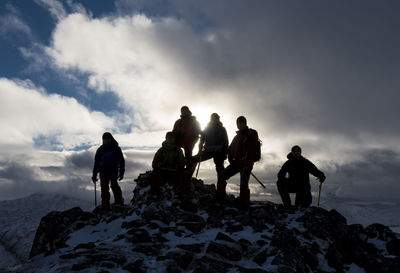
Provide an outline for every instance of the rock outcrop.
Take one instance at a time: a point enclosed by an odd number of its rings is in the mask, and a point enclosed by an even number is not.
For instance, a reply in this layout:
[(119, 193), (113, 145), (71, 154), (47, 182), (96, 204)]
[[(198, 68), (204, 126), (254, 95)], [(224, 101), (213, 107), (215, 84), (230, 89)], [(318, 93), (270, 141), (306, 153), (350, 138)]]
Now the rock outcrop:
[(388, 227), (376, 223), (366, 227), (359, 225), (348, 225), (346, 219), (335, 210), (328, 211), (321, 208), (313, 207), (304, 209), (288, 208), (269, 202), (253, 202), (248, 211), (242, 211), (238, 205), (238, 200), (231, 194), (223, 204), (215, 202), (215, 185), (204, 185), (201, 180), (192, 179), (190, 194), (181, 195), (173, 183), (165, 182), (157, 199), (149, 195), (150, 171), (138, 177), (133, 200), (129, 206), (112, 206), (111, 211), (103, 211), (98, 208), (92, 212), (85, 212), (78, 208), (62, 212), (53, 212), (43, 217), (37, 231), (31, 253), (31, 260), (26, 264), (14, 269), (17, 272), (36, 272), (41, 271), (64, 272), (77, 271), (88, 272), (94, 268), (97, 272), (229, 272), (348, 272), (355, 268), (369, 272), (400, 272), (400, 241)]

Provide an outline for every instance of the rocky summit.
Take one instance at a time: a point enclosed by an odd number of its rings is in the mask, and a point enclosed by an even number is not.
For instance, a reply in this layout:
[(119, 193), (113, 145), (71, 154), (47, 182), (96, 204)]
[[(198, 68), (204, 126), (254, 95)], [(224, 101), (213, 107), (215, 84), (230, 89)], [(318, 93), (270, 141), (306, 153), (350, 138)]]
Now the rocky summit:
[(127, 206), (112, 206), (110, 210), (101, 210), (99, 206), (92, 212), (83, 211), (78, 207), (65, 211), (54, 211), (43, 217), (38, 228), (30, 254), (30, 261), (8, 270), (12, 272), (169, 272), (255, 272), (299, 272), (400, 272), (400, 239), (386, 226), (379, 224), (373, 224), (366, 227), (356, 224), (348, 225), (346, 219), (335, 210), (328, 211), (319, 207), (301, 208), (288, 208), (269, 202), (253, 202), (248, 210), (242, 211), (236, 198), (230, 194), (223, 203), (215, 201), (215, 185), (204, 185), (201, 180), (192, 178), (190, 192), (182, 195), (172, 181), (164, 181), (160, 195), (156, 197), (150, 195), (150, 181), (151, 171), (138, 176), (133, 200)]

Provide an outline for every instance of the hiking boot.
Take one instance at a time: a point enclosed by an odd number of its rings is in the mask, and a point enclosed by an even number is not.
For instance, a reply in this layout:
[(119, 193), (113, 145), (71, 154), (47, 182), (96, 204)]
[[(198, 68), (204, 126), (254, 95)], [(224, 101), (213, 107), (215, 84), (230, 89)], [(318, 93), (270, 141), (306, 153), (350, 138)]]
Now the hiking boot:
[(247, 187), (247, 189), (242, 189), (240, 192), (240, 208), (244, 210), (248, 210), (250, 205), (250, 191)]

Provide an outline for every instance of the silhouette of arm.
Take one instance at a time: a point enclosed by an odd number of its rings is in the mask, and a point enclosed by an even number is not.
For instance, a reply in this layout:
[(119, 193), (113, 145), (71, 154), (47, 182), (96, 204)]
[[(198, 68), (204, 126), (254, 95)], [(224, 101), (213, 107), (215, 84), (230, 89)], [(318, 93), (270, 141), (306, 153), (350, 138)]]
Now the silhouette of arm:
[(280, 170), (277, 175), (279, 180), (282, 180), (286, 178), (286, 174), (288, 173), (288, 164), (289, 163), (285, 162)]
[(92, 178), (96, 178), (98, 173), (99, 173), (100, 169), (100, 161), (102, 149), (100, 148), (102, 147), (98, 148), (95, 155), (93, 171)]
[(319, 182), (323, 182), (325, 179), (326, 178), (324, 173), (317, 168), (312, 162), (308, 160), (308, 165), (309, 173), (310, 173), (314, 176), (318, 178), (321, 181)]
[(197, 120), (193, 118), (193, 138), (197, 140), (199, 137), (199, 136), (202, 132), (201, 133), (201, 128), (200, 124)]
[(156, 153), (153, 159), (152, 164), (152, 168), (155, 169), (159, 168), (161, 163), (162, 157), (162, 148), (160, 148)]

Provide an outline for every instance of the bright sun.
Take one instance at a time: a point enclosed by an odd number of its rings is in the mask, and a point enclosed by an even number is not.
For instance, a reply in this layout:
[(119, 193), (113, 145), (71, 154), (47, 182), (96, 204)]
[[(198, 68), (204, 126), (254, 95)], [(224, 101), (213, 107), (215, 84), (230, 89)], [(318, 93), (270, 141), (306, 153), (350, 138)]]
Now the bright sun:
[(191, 110), (193, 115), (196, 117), (200, 124), (202, 130), (205, 128), (210, 120), (210, 117), (212, 113), (216, 112), (215, 109), (213, 109), (205, 107), (193, 107)]

